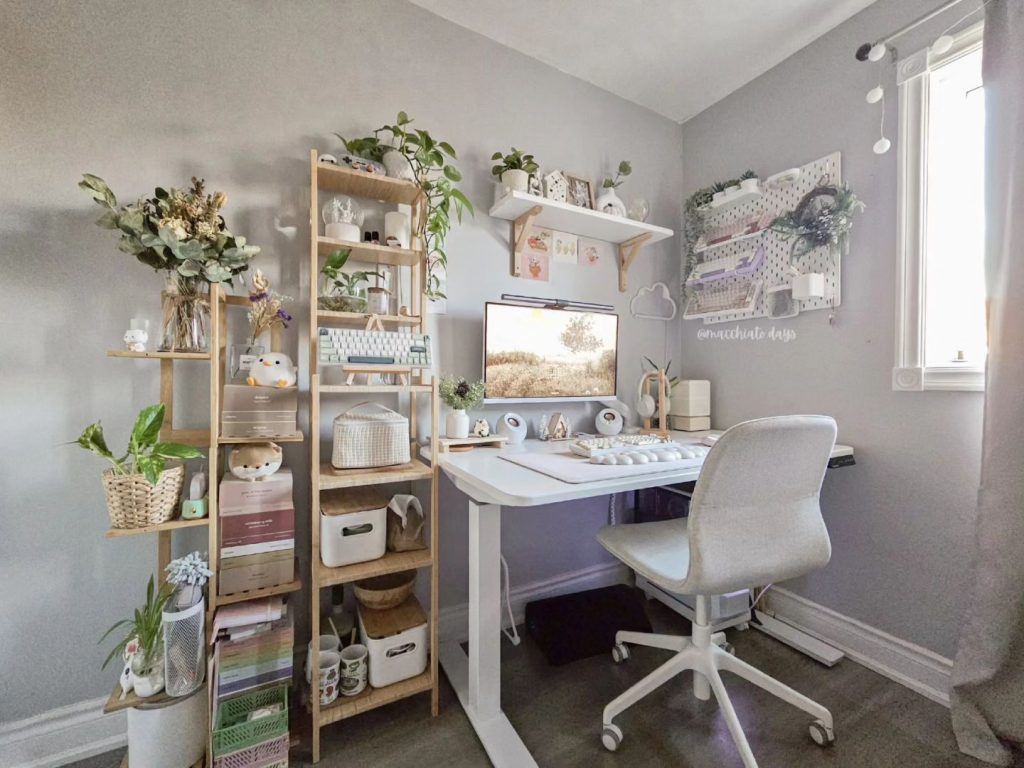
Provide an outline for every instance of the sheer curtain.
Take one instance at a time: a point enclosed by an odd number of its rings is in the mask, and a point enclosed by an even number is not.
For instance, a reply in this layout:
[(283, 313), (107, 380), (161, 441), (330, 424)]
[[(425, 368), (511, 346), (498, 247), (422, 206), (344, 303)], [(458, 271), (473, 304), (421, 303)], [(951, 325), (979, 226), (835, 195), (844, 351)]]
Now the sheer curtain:
[(976, 528), (976, 558), (973, 590), (960, 634), (951, 695), (953, 727), (961, 750), (991, 764), (1009, 766), (1024, 748), (1024, 0), (991, 0), (987, 7), (983, 51), (983, 70), (986, 104), (986, 274), (989, 299), (989, 348), (987, 368), (981, 477)]

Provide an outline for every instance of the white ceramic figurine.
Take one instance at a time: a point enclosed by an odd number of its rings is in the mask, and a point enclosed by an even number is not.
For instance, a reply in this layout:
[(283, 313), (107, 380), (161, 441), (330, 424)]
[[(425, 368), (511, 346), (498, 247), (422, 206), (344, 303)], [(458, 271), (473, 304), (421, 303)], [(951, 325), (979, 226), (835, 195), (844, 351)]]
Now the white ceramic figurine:
[(247, 381), (250, 386), (268, 386), (280, 388), (287, 388), (295, 385), (297, 380), (296, 370), (289, 356), (281, 353), (266, 353), (261, 355), (252, 364)]
[(488, 437), (490, 434), (490, 426), (487, 420), (482, 418), (476, 420), (472, 431), (475, 436), (480, 437)]
[(123, 338), (127, 351), (132, 352), (142, 352), (146, 351), (146, 344), (148, 341), (148, 334), (146, 330), (138, 329), (131, 329), (126, 331)]

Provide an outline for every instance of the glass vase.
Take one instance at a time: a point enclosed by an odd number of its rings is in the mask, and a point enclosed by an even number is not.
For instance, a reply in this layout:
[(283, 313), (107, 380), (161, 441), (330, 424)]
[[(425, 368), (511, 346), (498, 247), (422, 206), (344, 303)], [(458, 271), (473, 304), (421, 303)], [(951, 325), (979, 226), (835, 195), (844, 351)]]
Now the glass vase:
[(162, 295), (161, 351), (195, 353), (209, 352), (208, 338), (210, 323), (209, 284), (197, 278), (188, 278), (174, 274), (169, 277), (167, 287)]
[(266, 351), (264, 345), (252, 343), (230, 344), (229, 353), (229, 379), (236, 381), (244, 381), (248, 376), (253, 362)]

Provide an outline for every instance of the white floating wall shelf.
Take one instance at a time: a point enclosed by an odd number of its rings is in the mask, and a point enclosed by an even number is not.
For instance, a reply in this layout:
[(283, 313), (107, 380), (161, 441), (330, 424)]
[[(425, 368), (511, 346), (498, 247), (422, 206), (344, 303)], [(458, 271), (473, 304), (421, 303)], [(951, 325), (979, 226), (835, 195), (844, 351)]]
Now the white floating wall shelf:
[(643, 245), (672, 237), (675, 233), (670, 229), (592, 210), (518, 191), (512, 191), (497, 201), (490, 210), (490, 216), (512, 222), (512, 240), (513, 274), (519, 275), (519, 258), (525, 246), (527, 232), (532, 225), (587, 238), (609, 242), (618, 246), (619, 292), (626, 292), (626, 273)]

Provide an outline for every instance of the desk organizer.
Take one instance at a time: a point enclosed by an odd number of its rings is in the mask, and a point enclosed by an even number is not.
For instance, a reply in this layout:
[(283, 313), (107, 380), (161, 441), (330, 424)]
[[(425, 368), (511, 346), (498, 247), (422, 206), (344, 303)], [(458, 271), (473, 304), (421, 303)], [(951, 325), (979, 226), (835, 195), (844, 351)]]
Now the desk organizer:
[[(705, 230), (711, 241), (702, 238), (694, 249), (698, 256), (698, 267), (690, 274), (684, 244), (682, 293), (687, 300), (694, 290), (714, 291), (724, 297), (721, 302), (706, 302), (710, 305), (728, 307), (719, 311), (697, 312), (689, 305), (682, 315), (687, 319), (702, 318), (706, 325), (762, 317), (781, 319), (803, 312), (838, 307), (841, 302), (841, 258), (838, 252), (822, 246), (800, 258), (796, 266), (803, 275), (814, 273), (824, 275), (821, 295), (798, 299), (790, 294), (787, 303), (777, 293), (790, 285), (792, 277), (789, 267), (792, 241), (784, 240), (777, 232), (760, 228), (759, 224), (794, 208), (827, 174), (834, 185), (842, 182), (841, 154), (837, 152), (803, 166), (797, 180), (785, 186), (764, 185), (763, 194), (749, 196), (735, 205), (704, 210)], [(726, 301), (732, 295), (748, 297), (749, 301)], [(713, 262), (720, 262), (724, 269), (719, 272)]]

